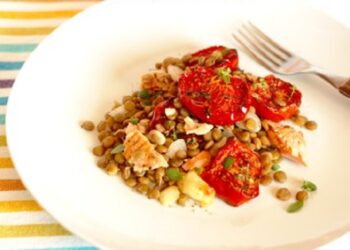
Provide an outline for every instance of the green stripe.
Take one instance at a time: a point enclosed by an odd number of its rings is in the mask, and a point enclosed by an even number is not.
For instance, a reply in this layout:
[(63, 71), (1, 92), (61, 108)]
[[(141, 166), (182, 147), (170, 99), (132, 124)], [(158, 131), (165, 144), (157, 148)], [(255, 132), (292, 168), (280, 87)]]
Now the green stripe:
[(37, 46), (37, 44), (0, 44), (0, 52), (16, 52), (20, 53), (21, 52), (30, 52), (34, 50)]
[(0, 124), (5, 124), (5, 119), (6, 121), (5, 116), (4, 114), (3, 114), (1, 115), (0, 116)]

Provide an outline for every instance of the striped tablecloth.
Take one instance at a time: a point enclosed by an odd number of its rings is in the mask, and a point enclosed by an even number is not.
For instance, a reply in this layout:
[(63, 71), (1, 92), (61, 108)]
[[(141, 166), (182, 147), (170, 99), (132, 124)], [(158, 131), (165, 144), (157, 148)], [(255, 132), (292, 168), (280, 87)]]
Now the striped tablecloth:
[(40, 207), (22, 184), (10, 158), (6, 140), (5, 126), (7, 101), (16, 77), (24, 62), (37, 45), (58, 26), (84, 9), (96, 3), (97, 1), (84, 1), (34, 0), (20, 0), (18, 1), (0, 1), (0, 249), (96, 249), (84, 241), (73, 235), (56, 222), (51, 216)]

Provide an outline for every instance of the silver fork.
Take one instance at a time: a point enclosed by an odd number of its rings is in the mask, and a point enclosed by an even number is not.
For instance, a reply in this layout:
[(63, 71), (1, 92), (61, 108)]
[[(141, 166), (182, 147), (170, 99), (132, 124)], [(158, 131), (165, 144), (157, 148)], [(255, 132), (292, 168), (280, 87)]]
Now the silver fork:
[(315, 74), (322, 78), (334, 87), (339, 90), (340, 93), (350, 98), (350, 77), (345, 77), (334, 74), (311, 64), (304, 59), (287, 50), (278, 44), (265, 34), (258, 28), (249, 22), (241, 26), (243, 27), (237, 31), (237, 33), (232, 35), (236, 40), (250, 56), (267, 69), (275, 73), (285, 75), (290, 75), (306, 73), (310, 73)]

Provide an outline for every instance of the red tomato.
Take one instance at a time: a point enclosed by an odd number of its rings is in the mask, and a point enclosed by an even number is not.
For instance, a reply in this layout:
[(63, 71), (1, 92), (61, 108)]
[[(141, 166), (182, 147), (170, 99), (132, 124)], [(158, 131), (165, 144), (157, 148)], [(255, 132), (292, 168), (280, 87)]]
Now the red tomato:
[[(230, 49), (223, 46), (212, 46), (205, 49), (203, 49), (192, 54), (192, 58), (196, 58), (203, 57), (204, 59), (208, 59), (215, 51), (221, 52), (222, 56), (222, 60), (218, 62), (213, 66), (216, 67), (227, 67), (231, 69), (233, 71), (237, 69), (238, 63), (238, 55), (236, 50), (234, 49)], [(196, 60), (192, 60), (186, 65), (189, 66), (193, 66), (197, 64)]]
[[(259, 192), (259, 180), (261, 173), (261, 164), (256, 153), (236, 139), (231, 139), (226, 144), (218, 153), (212, 162), (204, 171), (201, 176), (210, 186), (214, 188), (218, 196), (228, 203), (234, 206), (238, 206), (258, 196)], [(232, 163), (230, 165), (226, 163)]]
[(238, 121), (242, 120), (249, 109), (250, 105), (250, 87), (247, 82), (239, 78), (230, 75), (230, 70), (225, 72), (224, 78), (218, 74), (218, 70), (226, 70), (224, 69), (214, 69), (206, 67), (201, 67), (197, 66), (190, 69), (179, 78), (179, 97), (184, 106), (196, 117), (205, 122), (206, 122), (218, 125), (231, 125)]
[(152, 129), (159, 123), (163, 123), (165, 120), (166, 119), (165, 114), (165, 110), (168, 106), (169, 108), (171, 103), (168, 99), (167, 101), (165, 101), (158, 103), (155, 107), (153, 111), (153, 116), (150, 123), (150, 128)]
[(264, 78), (261, 78), (258, 83), (253, 83), (252, 105), (256, 108), (256, 113), (261, 117), (273, 121), (279, 121), (287, 119), (293, 116), (297, 111), (301, 103), (302, 94), (296, 87), (291, 84), (280, 79), (272, 75), (269, 75)]

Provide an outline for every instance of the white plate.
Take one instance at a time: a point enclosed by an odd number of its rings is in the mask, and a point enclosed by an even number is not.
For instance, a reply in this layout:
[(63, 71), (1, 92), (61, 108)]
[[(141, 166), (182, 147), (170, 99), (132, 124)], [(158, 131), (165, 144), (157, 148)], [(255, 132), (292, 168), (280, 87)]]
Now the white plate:
[[(272, 196), (277, 185), (262, 190), (258, 198), (238, 208), (231, 207), (217, 199), (209, 209), (171, 207), (163, 207), (153, 200), (149, 200), (132, 191), (117, 178), (107, 176), (95, 166), (95, 159), (89, 151), (96, 142), (95, 136), (80, 129), (79, 122), (85, 119), (99, 120), (115, 100), (137, 88), (140, 74), (153, 67), (155, 62), (168, 55), (176, 56), (213, 44), (233, 46), (231, 34), (241, 18), (248, 18), (285, 45), (314, 62), (340, 73), (350, 72), (350, 52), (348, 48), (350, 33), (333, 21), (302, 5), (290, 3), (282, 5), (263, 2), (256, 3), (252, 9), (251, 1), (247, 3), (224, 1), (194, 3), (177, 1), (172, 3), (168, 2), (144, 1), (127, 3), (120, 1), (110, 1), (95, 6), (62, 26), (43, 42), (28, 60), (16, 81), (9, 101), (7, 121), (8, 141), (15, 164), (25, 184), (42, 205), (65, 226), (78, 235), (101, 247), (122, 249), (189, 249), (264, 248), (283, 247), (292, 249), (298, 247), (314, 247), (347, 231), (350, 224), (350, 199), (348, 191), (350, 187), (349, 148), (350, 100), (346, 99), (320, 80), (311, 76), (290, 77), (286, 79), (297, 84), (303, 93), (302, 112), (319, 123), (319, 129), (315, 132), (305, 132), (307, 141), (308, 169), (285, 161), (281, 164), (291, 177), (286, 185), (295, 193), (303, 178), (314, 181), (319, 188), (300, 213), (287, 214), (285, 210), (288, 203), (278, 201)], [(241, 53), (241, 67), (256, 74), (268, 73)]]

